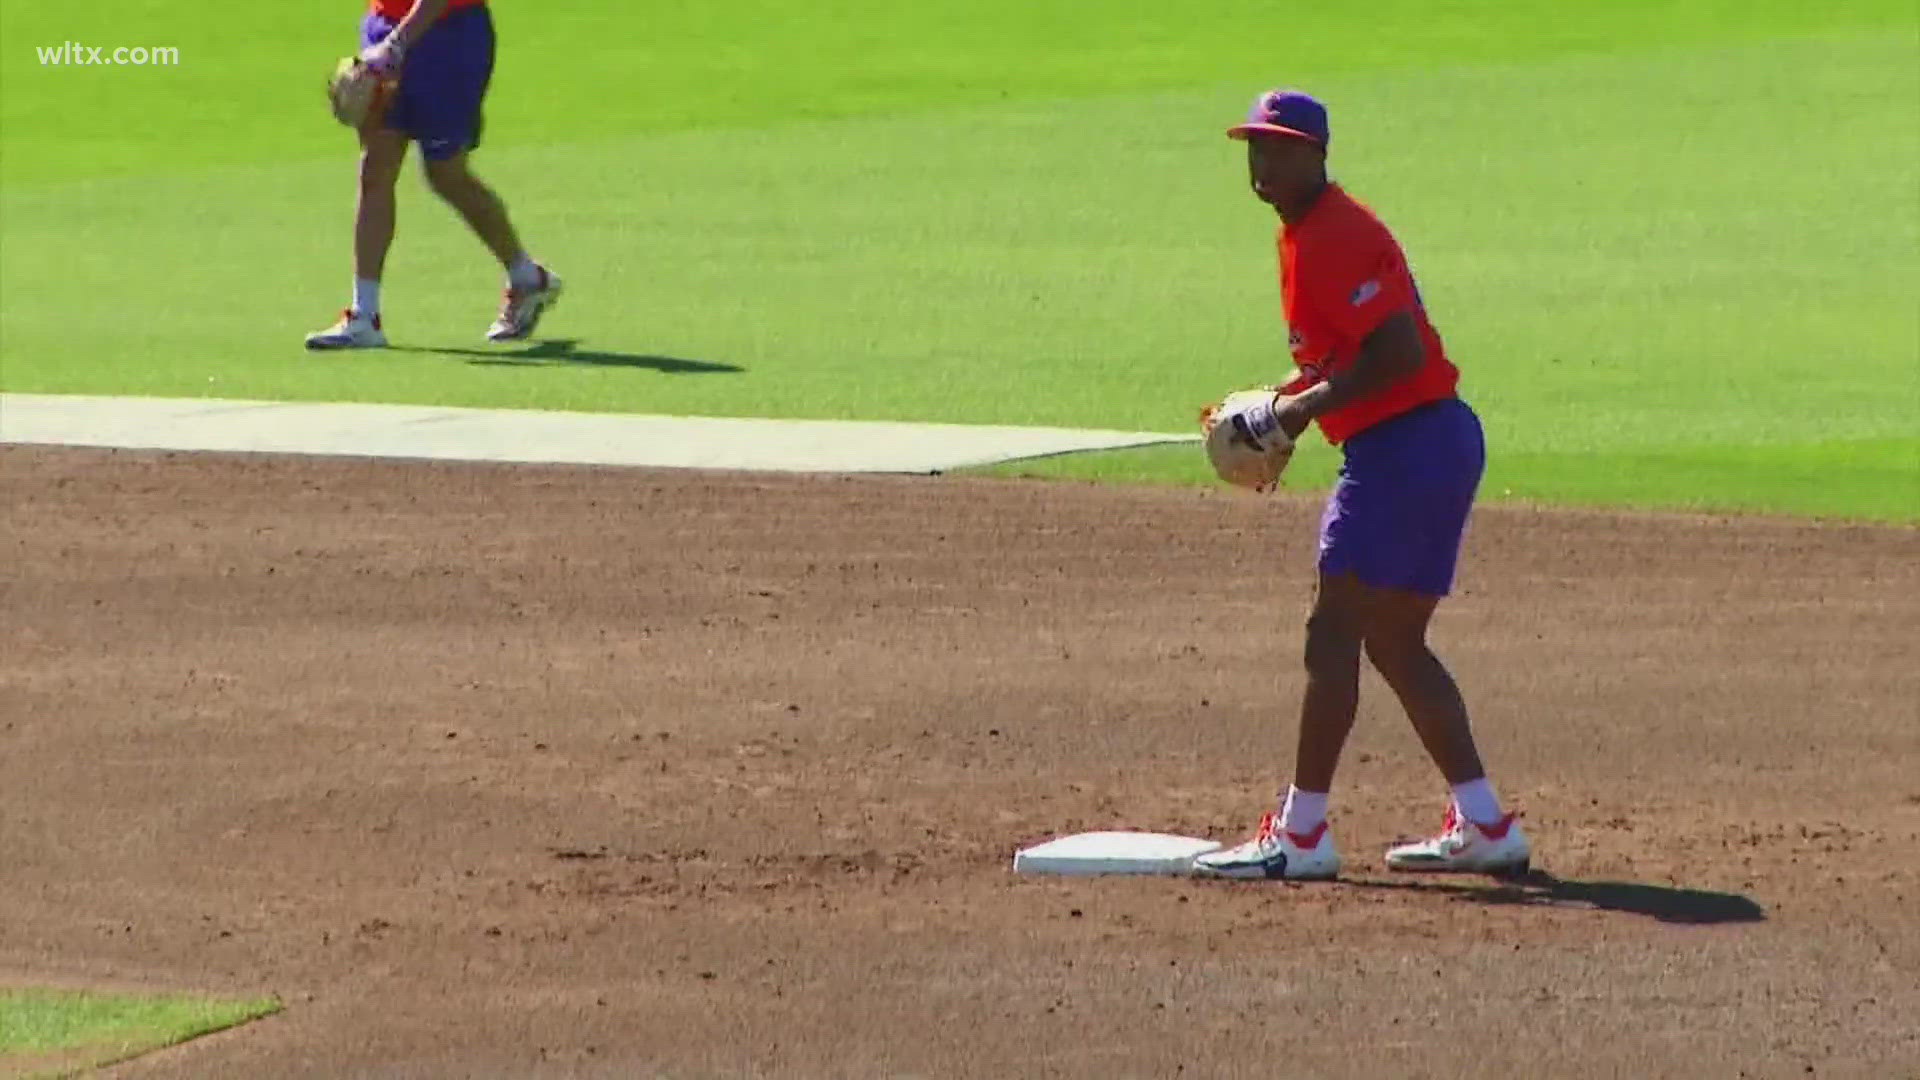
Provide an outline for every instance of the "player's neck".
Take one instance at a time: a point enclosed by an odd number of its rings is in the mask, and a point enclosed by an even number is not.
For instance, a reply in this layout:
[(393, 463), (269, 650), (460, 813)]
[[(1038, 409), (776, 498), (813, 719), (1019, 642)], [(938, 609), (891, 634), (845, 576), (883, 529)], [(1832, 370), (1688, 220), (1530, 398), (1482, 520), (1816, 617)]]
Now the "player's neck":
[(1297, 198), (1276, 204), (1275, 209), (1286, 225), (1297, 225), (1313, 208), (1332, 184), (1324, 175), (1317, 183), (1303, 190)]

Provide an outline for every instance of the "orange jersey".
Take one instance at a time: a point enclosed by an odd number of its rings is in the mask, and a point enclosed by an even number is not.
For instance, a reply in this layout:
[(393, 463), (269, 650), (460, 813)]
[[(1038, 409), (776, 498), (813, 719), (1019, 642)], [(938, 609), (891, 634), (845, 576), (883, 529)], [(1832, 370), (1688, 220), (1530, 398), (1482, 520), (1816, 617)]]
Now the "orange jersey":
[(1317, 380), (1352, 366), (1366, 337), (1394, 312), (1410, 310), (1418, 325), (1425, 356), (1420, 370), (1379, 393), (1320, 416), (1318, 421), (1327, 440), (1335, 445), (1371, 426), (1423, 404), (1455, 396), (1459, 376), (1426, 313), (1402, 248), (1374, 212), (1331, 183), (1302, 219), (1282, 226), (1279, 235), (1281, 289), (1293, 360), (1303, 374)]
[[(371, 0), (371, 11), (395, 22), (405, 17), (415, 5), (416, 0)], [(485, 0), (449, 0), (447, 10), (483, 5)]]

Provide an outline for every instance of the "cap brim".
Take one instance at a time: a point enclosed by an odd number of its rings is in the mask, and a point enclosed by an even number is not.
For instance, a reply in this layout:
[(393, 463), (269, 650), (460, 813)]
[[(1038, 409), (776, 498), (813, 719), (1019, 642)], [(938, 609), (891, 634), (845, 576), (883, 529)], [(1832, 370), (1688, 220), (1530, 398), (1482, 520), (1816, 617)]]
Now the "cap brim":
[(1256, 135), (1270, 135), (1302, 139), (1317, 145), (1322, 145), (1320, 140), (1310, 133), (1278, 125), (1263, 123), (1245, 123), (1230, 128), (1227, 133), (1230, 138), (1244, 140)]

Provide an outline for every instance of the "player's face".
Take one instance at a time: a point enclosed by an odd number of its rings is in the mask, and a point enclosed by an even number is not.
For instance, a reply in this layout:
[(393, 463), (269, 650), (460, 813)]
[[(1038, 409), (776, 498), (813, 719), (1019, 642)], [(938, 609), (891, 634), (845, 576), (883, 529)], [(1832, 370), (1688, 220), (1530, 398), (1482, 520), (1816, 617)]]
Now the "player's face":
[(1324, 166), (1324, 156), (1320, 148), (1307, 140), (1288, 136), (1256, 136), (1247, 140), (1251, 186), (1256, 196), (1264, 202), (1275, 205), (1290, 201), (1299, 193), (1320, 182)]

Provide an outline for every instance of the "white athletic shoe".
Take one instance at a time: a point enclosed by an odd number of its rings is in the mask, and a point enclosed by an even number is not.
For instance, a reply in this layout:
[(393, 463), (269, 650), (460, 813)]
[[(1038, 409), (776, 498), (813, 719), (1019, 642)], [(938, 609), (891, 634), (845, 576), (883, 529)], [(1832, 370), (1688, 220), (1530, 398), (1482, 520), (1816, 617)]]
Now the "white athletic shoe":
[(1255, 836), (1242, 844), (1197, 856), (1193, 869), (1197, 875), (1241, 879), (1327, 880), (1338, 876), (1340, 861), (1325, 820), (1309, 835), (1294, 835), (1281, 828), (1279, 815), (1271, 812), (1264, 816)]
[(1518, 824), (1518, 813), (1510, 813), (1500, 822), (1488, 826), (1470, 822), (1450, 800), (1441, 833), (1427, 839), (1394, 847), (1385, 854), (1388, 869), (1400, 871), (1448, 872), (1511, 875), (1525, 874), (1530, 867), (1530, 844)]
[(534, 332), (543, 313), (557, 302), (562, 290), (562, 280), (544, 267), (539, 267), (540, 283), (527, 289), (508, 288), (505, 292), (500, 312), (487, 331), (487, 341), (498, 342), (524, 340)]
[(306, 348), (313, 350), (327, 350), (365, 348), (383, 348), (388, 344), (382, 329), (379, 315), (365, 316), (349, 308), (342, 311), (340, 320), (327, 329), (308, 334), (305, 339)]

